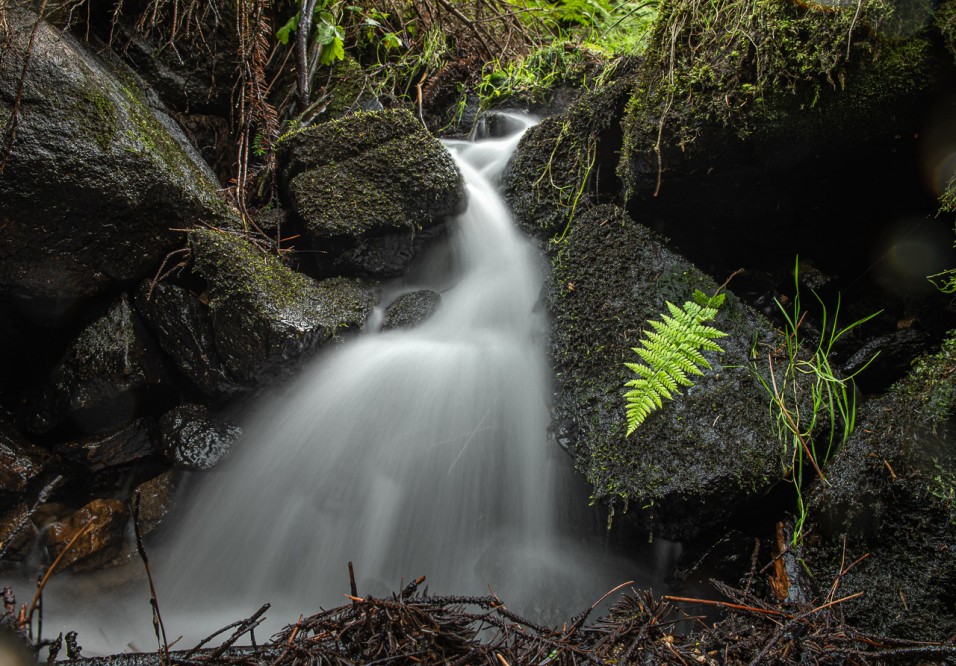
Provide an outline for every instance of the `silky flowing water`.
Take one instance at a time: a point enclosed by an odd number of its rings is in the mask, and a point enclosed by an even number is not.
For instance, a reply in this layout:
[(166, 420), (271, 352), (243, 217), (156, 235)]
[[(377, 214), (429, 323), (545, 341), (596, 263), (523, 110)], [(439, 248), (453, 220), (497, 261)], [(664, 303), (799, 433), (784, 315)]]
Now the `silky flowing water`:
[[(349, 561), (354, 564), (359, 594), (383, 595), (424, 574), (432, 592), (462, 594), (496, 593), (515, 611), (541, 621), (560, 622), (588, 607), (614, 585), (633, 579), (640, 588), (654, 584), (654, 563), (639, 564), (614, 554), (565, 453), (547, 436), (551, 379), (546, 357), (547, 321), (539, 302), (546, 262), (531, 242), (518, 233), (495, 185), (529, 120), (508, 116), (518, 131), (505, 138), (447, 143), (466, 179), (468, 210), (450, 223), (450, 237), (406, 279), (384, 289), (383, 304), (404, 292), (427, 288), (442, 293), (436, 313), (414, 329), (368, 331), (307, 364), (296, 378), (259, 403), (244, 425), (245, 433), (227, 463), (194, 480), (186, 511), (166, 533), (171, 545), (158, 547), (152, 558), (159, 600), (170, 639), (184, 634), (183, 648), (220, 626), (252, 614), (263, 602), (271, 602), (271, 629), (295, 621), (298, 615), (346, 603)], [(105, 609), (87, 644), (103, 640), (102, 650), (121, 650), (129, 639), (119, 637), (135, 621), (135, 648), (152, 649), (147, 590), (134, 600), (97, 603)], [(46, 605), (56, 615), (57, 602), (52, 591)]]

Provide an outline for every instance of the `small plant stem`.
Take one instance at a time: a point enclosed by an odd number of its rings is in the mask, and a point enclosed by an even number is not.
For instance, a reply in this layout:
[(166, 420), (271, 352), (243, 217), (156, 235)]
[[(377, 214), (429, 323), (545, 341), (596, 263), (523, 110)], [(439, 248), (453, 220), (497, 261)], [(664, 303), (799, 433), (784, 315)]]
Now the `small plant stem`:
[(33, 614), (40, 600), (44, 588), (50, 578), (62, 560), (80, 538), (93, 528), (93, 519), (91, 519), (71, 539), (49, 567), (40, 582), (37, 590), (30, 605), (26, 618), (26, 624), (31, 627)]
[(780, 408), (788, 423), (791, 430), (800, 442), (809, 459), (815, 470), (821, 479), (826, 483), (826, 478), (819, 467), (812, 452), (798, 428), (780, 396), (776, 381), (772, 359), (772, 355), (768, 355), (768, 360), (775, 401)]

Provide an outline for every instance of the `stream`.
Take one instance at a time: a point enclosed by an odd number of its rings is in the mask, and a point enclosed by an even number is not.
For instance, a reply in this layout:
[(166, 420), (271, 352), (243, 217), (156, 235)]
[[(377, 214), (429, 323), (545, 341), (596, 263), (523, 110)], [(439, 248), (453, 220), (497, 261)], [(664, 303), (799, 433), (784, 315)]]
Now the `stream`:
[[(614, 586), (633, 580), (635, 588), (663, 588), (662, 575), (679, 548), (663, 541), (650, 546), (610, 540), (603, 515), (588, 506), (588, 491), (566, 455), (548, 435), (551, 378), (545, 350), (548, 318), (538, 303), (546, 262), (531, 242), (518, 233), (495, 185), (530, 119), (509, 114), (505, 120), (516, 129), (506, 137), (447, 143), (465, 177), (469, 199), (467, 211), (451, 223), (449, 237), (402, 283), (385, 287), (383, 305), (404, 293), (426, 288), (442, 293), (436, 313), (416, 328), (368, 332), (323, 354), (301, 369), (299, 376), (260, 400), (244, 424), (244, 436), (229, 459), (210, 473), (191, 479), (187, 509), (165, 531), (163, 542), (150, 547), (158, 598), (170, 640), (183, 635), (177, 647), (189, 647), (202, 637), (271, 603), (268, 624), (256, 634), (264, 637), (299, 616), (348, 602), (348, 563), (353, 562), (359, 595), (386, 595), (423, 574), (432, 593), (497, 594), (515, 611), (541, 622), (560, 623), (588, 607)], [(59, 577), (45, 595), (46, 625), (78, 630), (85, 654), (154, 649), (148, 593), (141, 575), (123, 600), (80, 590), (84, 579)]]

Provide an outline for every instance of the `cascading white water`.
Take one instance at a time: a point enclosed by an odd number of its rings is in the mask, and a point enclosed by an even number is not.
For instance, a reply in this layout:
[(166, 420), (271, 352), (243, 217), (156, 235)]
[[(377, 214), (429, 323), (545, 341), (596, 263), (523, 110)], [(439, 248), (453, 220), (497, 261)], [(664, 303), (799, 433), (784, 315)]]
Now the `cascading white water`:
[[(574, 491), (570, 461), (547, 436), (550, 377), (543, 348), (548, 324), (537, 303), (543, 281), (543, 261), (531, 243), (518, 233), (494, 185), (520, 138), (520, 131), (505, 139), (448, 143), (465, 177), (469, 200), (467, 211), (452, 223), (448, 258), (396, 292), (428, 287), (442, 291), (442, 303), (433, 316), (414, 329), (367, 333), (321, 356), (259, 406), (244, 425), (246, 433), (230, 460), (202, 478), (170, 546), (153, 553), (159, 599), (170, 637), (184, 635), (182, 647), (270, 602), (271, 629), (294, 621), (298, 614), (343, 604), (349, 588), (347, 563), (354, 562), (359, 594), (385, 594), (424, 574), (432, 592), (463, 594), (499, 593), (512, 610), (546, 621), (564, 621), (620, 582), (636, 578), (646, 587), (653, 577), (645, 569), (607, 552), (586, 508), (586, 495)], [(150, 649), (148, 609), (141, 596), (122, 604), (111, 602), (85, 635), (101, 633), (104, 640), (93, 651), (114, 652), (134, 634), (137, 649)], [(523, 131), (531, 122), (513, 116)], [(73, 628), (76, 618), (58, 620)]]
[[(177, 537), (177, 544), (158, 581), (176, 605), (211, 599), (218, 605), (257, 604), (280, 597), (301, 609), (339, 602), (348, 589), (347, 562), (354, 561), (361, 593), (385, 593), (424, 573), (434, 589), (480, 592), (517, 574), (518, 552), (546, 552), (554, 547), (553, 496), (546, 452), (548, 373), (538, 339), (543, 322), (533, 311), (543, 282), (530, 244), (515, 231), (508, 212), (490, 181), (502, 170), (517, 141), (517, 135), (507, 139), (451, 146), (466, 180), (469, 204), (452, 228), (453, 276), (436, 313), (417, 328), (363, 335), (305, 369), (300, 378), (259, 409), (234, 457), (202, 486)], [(519, 579), (530, 577), (537, 564), (531, 560)]]

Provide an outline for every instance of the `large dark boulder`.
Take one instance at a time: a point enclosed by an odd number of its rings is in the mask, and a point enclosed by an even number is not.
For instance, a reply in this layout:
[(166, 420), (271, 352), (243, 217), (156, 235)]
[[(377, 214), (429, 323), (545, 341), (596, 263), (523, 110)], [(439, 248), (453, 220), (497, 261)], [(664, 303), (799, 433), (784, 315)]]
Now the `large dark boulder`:
[[(782, 476), (782, 450), (768, 413), (769, 396), (756, 378), (751, 354), (756, 342), (782, 342), (763, 318), (729, 292), (713, 326), (729, 334), (718, 341), (725, 353), (705, 353), (714, 369), (694, 378), (694, 385), (650, 415), (630, 437), (626, 437), (624, 384), (635, 376), (623, 363), (640, 360), (633, 351), (649, 321), (667, 312), (666, 300), (681, 306), (697, 288), (710, 295), (717, 289), (713, 280), (667, 248), (658, 236), (629, 218), (619, 207), (599, 206), (578, 217), (556, 255), (547, 301), (554, 320), (552, 351), (558, 382), (554, 413), (560, 440), (576, 455), (579, 466), (593, 486), (595, 498), (625, 506), (644, 525), (664, 537), (686, 539), (726, 521), (748, 501), (760, 496)], [(764, 360), (757, 367), (766, 373)]]
[(863, 592), (862, 596), (843, 606), (845, 618), (859, 628), (877, 634), (926, 641), (949, 640), (956, 629), (956, 420), (956, 334), (951, 334), (938, 353), (925, 356), (915, 363), (910, 373), (883, 395), (865, 404), (857, 417), (857, 429), (825, 471), (828, 482), (819, 484), (810, 498), (805, 560), (814, 577), (825, 586), (839, 576), (839, 598)]
[(21, 421), (27, 431), (38, 436), (48, 433), (65, 421), (89, 434), (108, 432), (131, 421), (148, 401), (150, 392), (167, 384), (169, 379), (157, 346), (131, 307), (128, 299), (124, 293), (102, 315), (86, 325), (72, 341), (47, 378), (42, 381), (23, 406)]
[(243, 238), (231, 233), (202, 229), (188, 234), (194, 272), (206, 280), (207, 288), (201, 299), (207, 303), (213, 338), (222, 369), (235, 385), (254, 387), (294, 367), (323, 344), (347, 332), (361, 330), (376, 300), (370, 289), (355, 279), (337, 278), (317, 281), (289, 269), (278, 259), (261, 251)]
[[(33, 46), (19, 106), (17, 131), (10, 158), (0, 178), (0, 216), (5, 230), (0, 238), (0, 298), (42, 299), (54, 302), (83, 298), (148, 275), (169, 251), (181, 243), (181, 235), (171, 230), (203, 223), (219, 226), (230, 225), (234, 216), (217, 193), (217, 180), (177, 127), (129, 70), (109, 59), (108, 52), (94, 54), (72, 36), (41, 22)], [(6, 119), (12, 112), (26, 48), (36, 17), (30, 12), (10, 7), (6, 10), (12, 39), (0, 63), (0, 114)]]
[[(465, 195), (462, 177), (449, 153), (407, 110), (359, 113), (309, 128), (285, 138), (280, 144), (281, 179), (289, 207), (296, 212), (311, 243), (332, 261), (339, 255), (336, 273), (351, 267), (352, 272), (382, 276), (399, 274), (446, 217), (464, 209)], [(381, 257), (382, 252), (398, 253), (396, 258)], [(398, 241), (379, 240), (391, 236), (400, 237)]]

